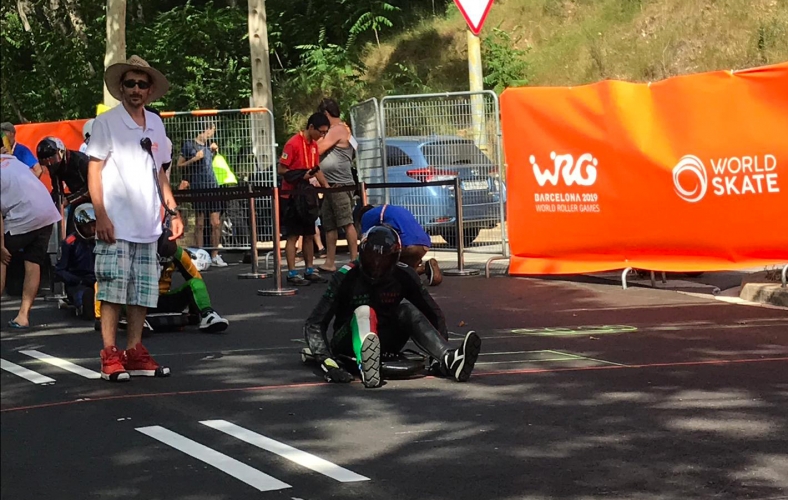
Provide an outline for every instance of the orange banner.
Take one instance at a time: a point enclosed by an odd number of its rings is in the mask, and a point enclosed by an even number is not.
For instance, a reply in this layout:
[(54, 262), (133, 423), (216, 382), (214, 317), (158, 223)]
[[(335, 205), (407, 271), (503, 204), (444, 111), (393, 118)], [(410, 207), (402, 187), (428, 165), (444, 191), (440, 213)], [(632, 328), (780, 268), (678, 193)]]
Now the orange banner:
[(504, 146), (507, 161), (508, 215), (512, 274), (565, 274), (593, 272), (631, 267), (661, 271), (699, 271), (726, 270), (788, 262), (788, 63), (744, 71), (708, 73), (677, 77), (650, 84), (609, 81), (573, 88), (508, 88), (501, 97)]
[[(50, 136), (54, 136), (60, 138), (64, 143), (67, 149), (72, 150), (78, 150), (83, 141), (82, 128), (87, 119), (65, 121), (16, 125), (16, 142), (27, 146), (35, 155), (38, 142), (44, 138)], [(47, 168), (44, 168), (44, 173), (40, 179), (51, 191), (51, 180)]]

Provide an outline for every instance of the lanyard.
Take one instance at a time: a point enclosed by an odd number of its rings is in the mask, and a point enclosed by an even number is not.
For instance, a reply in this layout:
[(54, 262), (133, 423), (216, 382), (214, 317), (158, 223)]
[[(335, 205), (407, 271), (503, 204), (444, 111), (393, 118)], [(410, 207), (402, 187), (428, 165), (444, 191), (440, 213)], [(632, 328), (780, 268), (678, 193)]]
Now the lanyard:
[(307, 152), (307, 145), (306, 138), (303, 132), (299, 132), (302, 137), (303, 156), (304, 160), (307, 164), (306, 166), (308, 170), (312, 168), (316, 165), (315, 160), (315, 153), (314, 148), (309, 148), (311, 151), (311, 162), (307, 162), (308, 155)]

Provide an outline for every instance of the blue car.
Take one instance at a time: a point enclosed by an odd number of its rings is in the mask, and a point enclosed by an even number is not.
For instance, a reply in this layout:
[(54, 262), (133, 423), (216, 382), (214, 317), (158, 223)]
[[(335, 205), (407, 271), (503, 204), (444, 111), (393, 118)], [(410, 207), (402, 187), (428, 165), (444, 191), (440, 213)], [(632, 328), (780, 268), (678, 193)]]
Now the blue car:
[[(482, 229), (494, 228), (501, 223), (501, 201), (506, 202), (506, 191), (496, 164), (471, 140), (453, 136), (434, 136), (430, 137), (399, 137), (386, 139), (386, 183), (415, 183), (427, 181), (452, 180), (459, 176), (462, 191), (464, 228), (463, 243), (470, 247)], [(429, 234), (442, 236), (450, 246), (456, 247), (458, 241), (456, 231), (455, 194), (453, 186), (389, 188), (389, 203), (408, 208)], [(367, 183), (384, 182), (381, 168), (371, 168), (362, 173)], [(383, 189), (368, 189), (368, 195), (370, 204), (380, 204), (384, 202)]]

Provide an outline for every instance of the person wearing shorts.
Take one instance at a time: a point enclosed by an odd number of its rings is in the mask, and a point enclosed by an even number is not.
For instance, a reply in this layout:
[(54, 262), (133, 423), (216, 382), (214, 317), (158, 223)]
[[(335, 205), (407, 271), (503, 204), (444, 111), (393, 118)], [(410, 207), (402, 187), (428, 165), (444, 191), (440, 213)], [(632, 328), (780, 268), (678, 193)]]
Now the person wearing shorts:
[[(313, 266), (315, 225), (317, 214), (310, 216), (306, 213), (310, 204), (317, 210), (317, 196), (308, 179), (315, 177), (321, 186), (327, 186), (327, 182), (319, 170), (319, 158), (316, 141), (328, 131), (329, 125), (327, 118), (323, 114), (315, 113), (309, 117), (306, 129), (293, 136), (285, 145), (279, 161), (278, 174), (283, 176), (280, 200), (280, 220), (283, 235), (287, 238), (285, 251), (288, 270), (287, 282), (294, 285), (308, 285), (312, 282), (327, 283), (326, 279), (320, 276)], [(303, 277), (295, 270), (296, 242), (303, 236), (302, 248), (306, 270)]]
[(2, 213), (2, 222), (0, 222), (0, 251), (2, 255), (0, 267), (0, 293), (4, 292), (8, 266), (13, 256), (20, 256), (24, 261), (25, 276), (23, 287), (22, 303), (16, 317), (7, 324), (11, 329), (27, 329), (29, 325), (29, 313), (39, 289), (41, 268), (48, 263), (48, 247), (54, 223), (61, 221), (60, 213), (52, 202), (46, 187), (31, 172), (29, 167), (13, 156), (3, 154), (0, 158), (0, 206)]
[[(182, 144), (180, 155), (176, 163), (177, 167), (185, 169), (184, 178), (188, 183), (189, 189), (207, 189), (219, 187), (213, 168), (213, 154), (218, 148), (215, 142), (209, 142), (216, 133), (216, 125), (212, 121), (206, 120), (199, 125), (200, 132), (195, 139), (186, 141)], [(204, 248), (205, 217), (209, 215), (210, 223), (210, 241), (212, 261), (212, 265), (218, 267), (224, 267), (228, 265), (219, 254), (218, 248), (221, 242), (221, 215), (224, 210), (224, 202), (194, 202), (193, 207), (195, 214), (195, 243), (198, 248)]]
[[(101, 378), (111, 381), (128, 381), (131, 376), (169, 376), (170, 370), (155, 361), (141, 342), (147, 308), (156, 308), (159, 292), (158, 282), (160, 271), (157, 253), (157, 243), (162, 233), (162, 201), (172, 212), (177, 209), (163, 165), (171, 161), (171, 152), (162, 121), (156, 114), (146, 110), (143, 105), (162, 97), (170, 87), (164, 75), (137, 56), (133, 56), (125, 63), (112, 64), (105, 72), (104, 79), (108, 90), (121, 104), (95, 118), (87, 154), (90, 158), (88, 184), (96, 218), (95, 274), (98, 285), (96, 300), (101, 301), (101, 330), (104, 347), (101, 352)], [(120, 352), (115, 343), (120, 316), (125, 305), (127, 316), (127, 350)], [(177, 215), (170, 221), (171, 241), (183, 234), (183, 223)]]
[[(351, 141), (352, 137), (349, 128), (340, 118), (340, 111), (337, 102), (332, 99), (323, 99), (318, 108), (318, 112), (322, 113), (328, 118), (330, 125), (328, 133), (318, 141), (318, 151), (321, 156), (320, 167), (330, 187), (348, 187), (356, 185), (352, 169), (355, 151)], [(324, 197), (321, 213), (322, 226), (326, 239), (326, 259), (320, 271), (331, 273), (336, 271), (336, 257), (338, 234), (340, 228), (344, 229), (351, 261), (357, 259), (358, 249), (358, 236), (353, 222), (353, 208), (354, 204), (353, 191), (343, 191), (339, 192), (327, 192)]]

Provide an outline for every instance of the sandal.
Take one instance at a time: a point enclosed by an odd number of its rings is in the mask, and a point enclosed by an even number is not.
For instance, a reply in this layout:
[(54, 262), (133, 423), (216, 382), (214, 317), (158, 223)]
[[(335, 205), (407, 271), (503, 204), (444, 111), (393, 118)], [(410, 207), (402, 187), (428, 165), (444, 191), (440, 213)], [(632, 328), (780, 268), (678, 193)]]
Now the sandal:
[(8, 326), (13, 329), (20, 330), (24, 330), (29, 329), (29, 326), (25, 326), (20, 324), (13, 320), (8, 321)]

